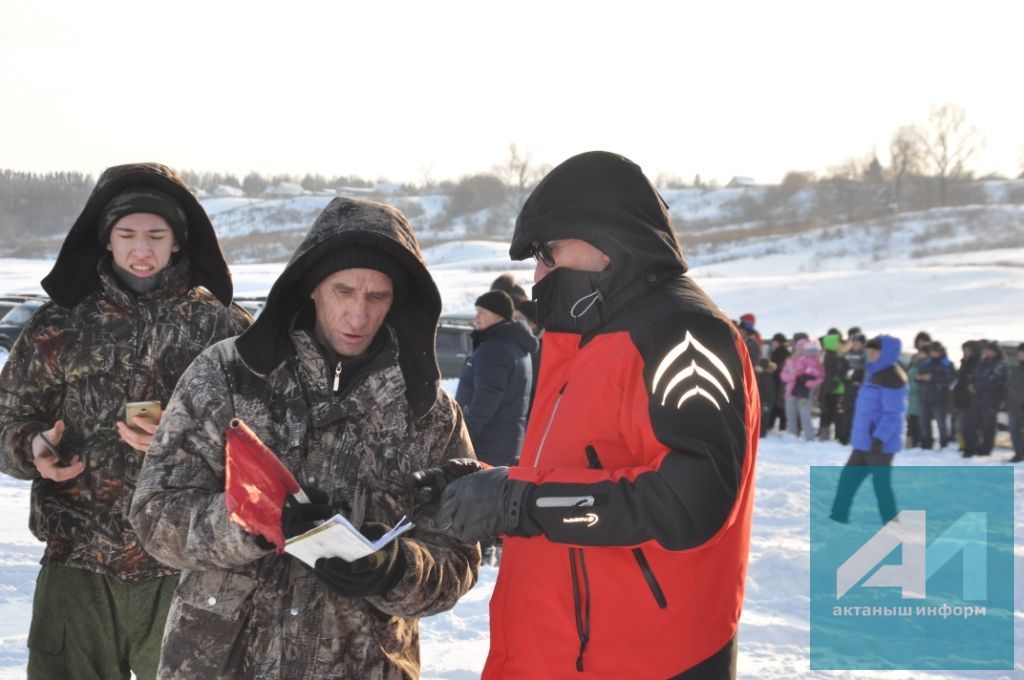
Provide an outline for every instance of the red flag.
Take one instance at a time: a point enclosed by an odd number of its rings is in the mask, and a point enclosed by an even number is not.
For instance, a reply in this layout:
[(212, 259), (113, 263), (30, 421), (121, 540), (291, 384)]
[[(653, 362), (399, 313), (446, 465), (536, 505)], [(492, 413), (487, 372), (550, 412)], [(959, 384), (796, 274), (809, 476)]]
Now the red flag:
[(250, 534), (263, 536), (277, 547), (278, 555), (284, 552), (285, 539), (281, 527), (282, 508), (287, 495), (300, 492), (300, 485), (281, 460), (238, 418), (232, 420), (226, 432), (225, 463), (225, 503), (231, 521), (241, 526)]

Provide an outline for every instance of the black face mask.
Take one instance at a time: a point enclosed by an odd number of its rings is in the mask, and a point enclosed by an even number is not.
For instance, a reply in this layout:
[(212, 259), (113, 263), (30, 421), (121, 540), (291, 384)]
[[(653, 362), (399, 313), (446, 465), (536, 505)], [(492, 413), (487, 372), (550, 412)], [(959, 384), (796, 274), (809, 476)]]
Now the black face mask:
[(599, 287), (602, 272), (589, 272), (558, 268), (548, 273), (539, 283), (533, 285), (533, 297), (538, 302), (538, 322), (545, 330), (586, 334), (604, 324), (603, 314), (604, 296)]

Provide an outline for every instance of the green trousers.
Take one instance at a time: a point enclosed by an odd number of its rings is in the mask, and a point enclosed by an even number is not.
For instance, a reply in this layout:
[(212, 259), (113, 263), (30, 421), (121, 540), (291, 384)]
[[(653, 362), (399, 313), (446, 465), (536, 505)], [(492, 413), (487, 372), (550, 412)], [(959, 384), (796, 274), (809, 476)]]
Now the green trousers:
[(164, 625), (178, 577), (170, 576), (132, 583), (86, 570), (45, 563), (38, 574), (35, 588), (32, 619), (28, 639), (29, 652), (28, 680), (127, 680), (133, 670), (139, 680), (154, 680), (158, 667)]

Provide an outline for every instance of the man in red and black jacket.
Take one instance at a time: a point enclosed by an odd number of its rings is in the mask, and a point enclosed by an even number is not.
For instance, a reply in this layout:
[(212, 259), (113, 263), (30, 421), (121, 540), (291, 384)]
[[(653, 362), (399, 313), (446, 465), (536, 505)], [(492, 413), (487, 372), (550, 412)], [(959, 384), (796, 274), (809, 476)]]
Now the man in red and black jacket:
[(736, 639), (747, 566), (760, 412), (755, 377), (744, 344), (729, 319), (685, 273), (686, 267), (663, 200), (635, 163), (612, 153), (590, 152), (565, 160), (538, 185), (519, 215), (510, 251), (512, 259), (537, 258), (534, 293), (544, 334), (537, 392), (518, 466), (486, 469), (450, 482), (444, 490), (437, 522), (465, 540), (505, 535), (505, 549), (490, 609), (491, 643), (484, 678), (600, 677), (605, 678), (734, 678)]

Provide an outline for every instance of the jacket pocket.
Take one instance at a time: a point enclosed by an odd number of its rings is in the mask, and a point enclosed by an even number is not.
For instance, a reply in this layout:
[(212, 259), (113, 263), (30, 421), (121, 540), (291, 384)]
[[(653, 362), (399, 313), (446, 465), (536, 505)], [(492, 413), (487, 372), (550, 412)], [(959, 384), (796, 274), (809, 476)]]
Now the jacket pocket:
[(641, 548), (634, 548), (632, 551), (642, 574), (656, 602), (661, 609), (667, 608), (667, 600), (654, 572)]
[[(641, 572), (656, 602), (661, 609), (667, 608), (667, 601), (660, 585), (641, 548), (634, 548), (632, 551)], [(603, 467), (595, 447), (587, 445), (585, 451), (589, 469), (602, 469)], [(582, 563), (582, 550), (580, 556)]]
[(176, 597), (183, 603), (193, 608), (222, 619), (239, 620), (249, 608), (249, 604), (257, 586), (257, 582), (254, 578), (241, 574), (223, 571), (203, 571), (201, 572), (186, 572), (182, 574), (181, 582), (176, 591)]

